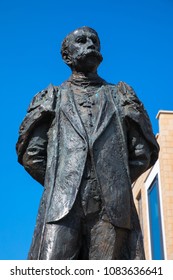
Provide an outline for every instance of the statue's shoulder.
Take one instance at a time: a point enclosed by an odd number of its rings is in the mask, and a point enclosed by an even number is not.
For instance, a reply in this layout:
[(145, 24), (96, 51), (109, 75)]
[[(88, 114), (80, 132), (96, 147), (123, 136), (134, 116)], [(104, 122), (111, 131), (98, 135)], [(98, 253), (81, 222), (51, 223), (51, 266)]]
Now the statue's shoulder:
[(28, 113), (40, 107), (41, 107), (47, 111), (48, 110), (52, 111), (55, 103), (55, 98), (56, 100), (58, 93), (57, 95), (59, 88), (57, 86), (53, 86), (51, 83), (48, 87), (38, 92), (33, 98), (29, 106), (27, 111)]
[(27, 111), (27, 113), (24, 119), (21, 124), (19, 131), (19, 137), (16, 146), (18, 157), (19, 162), (22, 162), (22, 156), (25, 149), (29, 140), (30, 133), (32, 133), (33, 129), (36, 127), (44, 120), (47, 122), (51, 121), (54, 115), (55, 108), (55, 104), (58, 93), (58, 87), (56, 87), (51, 84), (45, 89), (37, 93), (32, 100)]
[(145, 139), (152, 145), (153, 149), (153, 151), (151, 157), (151, 161), (152, 165), (154, 164), (157, 159), (158, 155), (159, 147), (156, 140), (152, 130), (152, 126), (147, 112), (145, 109), (143, 104), (138, 97), (133, 88), (126, 83), (121, 81), (121, 82), (114, 86), (116, 87), (115, 94), (115, 99), (118, 99), (118, 103), (117, 103), (122, 114), (126, 120), (126, 121), (130, 120), (136, 123), (137, 127), (140, 128), (140, 131)]
[(111, 91), (111, 94), (116, 105), (117, 105), (118, 109), (123, 111), (124, 113), (124, 109), (129, 109), (133, 110), (136, 109), (143, 110), (143, 106), (142, 103), (137, 96), (134, 90), (131, 86), (126, 83), (122, 81), (121, 81), (116, 84), (108, 84), (109, 91)]
[(116, 93), (121, 101), (122, 104), (124, 105), (128, 105), (133, 104), (133, 106), (136, 105), (137, 107), (142, 106), (142, 104), (134, 90), (130, 85), (125, 82), (121, 81), (116, 85)]
[(112, 93), (113, 91), (113, 96), (116, 101), (116, 102), (125, 115), (130, 115), (138, 113), (136, 112), (147, 115), (147, 113), (141, 101), (138, 97), (134, 90), (131, 86), (126, 83), (122, 81), (121, 81), (116, 84), (117, 85), (112, 85), (113, 88)]
[(51, 120), (54, 115), (55, 109), (55, 105), (58, 88), (54, 86), (51, 84), (45, 89), (37, 93), (32, 100), (28, 108), (27, 113), (20, 126), (19, 132), (19, 136), (23, 136), (27, 135), (44, 119), (46, 119), (46, 121)]

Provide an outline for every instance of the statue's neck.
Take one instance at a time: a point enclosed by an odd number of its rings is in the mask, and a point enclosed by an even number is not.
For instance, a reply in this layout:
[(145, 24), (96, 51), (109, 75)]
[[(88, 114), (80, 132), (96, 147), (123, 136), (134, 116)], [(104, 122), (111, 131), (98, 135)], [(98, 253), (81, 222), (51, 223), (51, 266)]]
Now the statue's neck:
[(75, 85), (83, 87), (92, 86), (97, 86), (102, 85), (106, 83), (97, 73), (85, 73), (77, 72), (73, 72), (68, 81)]

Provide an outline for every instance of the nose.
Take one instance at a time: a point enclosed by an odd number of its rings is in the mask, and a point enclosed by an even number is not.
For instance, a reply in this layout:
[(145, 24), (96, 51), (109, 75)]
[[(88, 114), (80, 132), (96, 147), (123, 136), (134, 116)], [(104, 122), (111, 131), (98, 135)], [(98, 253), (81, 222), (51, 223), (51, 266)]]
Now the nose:
[(89, 44), (88, 49), (92, 49), (95, 50), (95, 46), (94, 45), (90, 45)]
[(88, 38), (87, 43), (87, 47), (88, 49), (92, 49), (95, 50), (96, 48), (92, 40), (93, 39)]

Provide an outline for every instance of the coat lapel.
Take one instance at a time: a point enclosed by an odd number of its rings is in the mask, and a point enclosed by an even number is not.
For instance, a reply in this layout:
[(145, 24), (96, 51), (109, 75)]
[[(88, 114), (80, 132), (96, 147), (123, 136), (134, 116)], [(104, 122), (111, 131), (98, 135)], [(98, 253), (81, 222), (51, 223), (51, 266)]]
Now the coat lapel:
[(87, 140), (87, 137), (85, 129), (83, 125), (80, 117), (75, 104), (73, 93), (70, 88), (62, 88), (61, 91), (61, 102), (60, 109), (63, 111), (67, 118), (70, 122), (79, 135), (85, 140)]
[(93, 135), (92, 140), (93, 138), (93, 143), (102, 133), (106, 128), (110, 121), (116, 110), (115, 108), (115, 104), (112, 101), (110, 89), (109, 85), (105, 85), (107, 86), (102, 86), (102, 87), (98, 93), (100, 100), (100, 109)]

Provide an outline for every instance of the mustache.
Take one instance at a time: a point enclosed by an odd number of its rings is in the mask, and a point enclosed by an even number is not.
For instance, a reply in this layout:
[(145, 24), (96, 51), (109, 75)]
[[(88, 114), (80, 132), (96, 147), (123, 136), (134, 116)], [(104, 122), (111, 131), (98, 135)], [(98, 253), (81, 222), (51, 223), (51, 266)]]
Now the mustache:
[(87, 57), (92, 56), (96, 57), (99, 61), (100, 63), (103, 59), (103, 58), (100, 52), (96, 50), (92, 49), (87, 49), (89, 50), (86, 50), (79, 54), (76, 58), (78, 61), (78, 59), (82, 60), (80, 59), (85, 59)]

